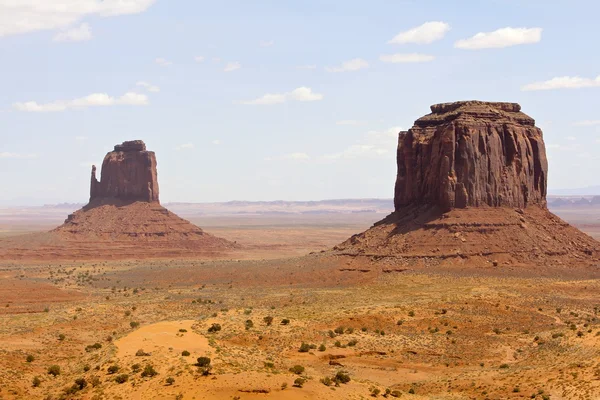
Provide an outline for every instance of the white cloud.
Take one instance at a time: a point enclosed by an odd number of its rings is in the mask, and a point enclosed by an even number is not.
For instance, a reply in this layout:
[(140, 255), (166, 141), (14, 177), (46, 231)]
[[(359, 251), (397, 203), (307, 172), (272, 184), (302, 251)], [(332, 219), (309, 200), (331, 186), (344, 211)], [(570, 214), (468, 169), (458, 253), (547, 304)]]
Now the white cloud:
[(214, 139), (211, 143), (214, 145), (220, 145), (221, 143), (221, 141), (217, 139), (215, 141)]
[(442, 39), (450, 29), (450, 25), (444, 22), (438, 21), (430, 21), (432, 22), (427, 22), (419, 26), (400, 33), (388, 42), (390, 44), (405, 44), (409, 43), (420, 44), (429, 44), (435, 41)]
[(576, 126), (593, 126), (600, 125), (600, 120), (582, 120), (584, 121), (579, 121), (574, 123), (573, 125)]
[(556, 77), (546, 81), (536, 82), (523, 86), (520, 90), (527, 91), (545, 90), (564, 89), (574, 89), (594, 87), (600, 87), (600, 75), (595, 78), (582, 78), (577, 76), (573, 77), (568, 76)]
[(383, 157), (394, 157), (396, 153), (398, 138), (398, 134), (402, 129), (399, 127), (393, 127), (383, 131), (370, 131), (357, 143), (348, 147), (339, 153), (328, 154), (321, 157), (325, 160), (332, 161), (344, 159), (349, 159), (369, 157), (374, 157), (378, 158)]
[(318, 101), (323, 99), (323, 94), (313, 93), (311, 88), (305, 87), (300, 87), (295, 89), (287, 95), (292, 99), (298, 101), (306, 102), (313, 101)]
[(356, 58), (342, 63), (342, 65), (338, 67), (327, 67), (325, 68), (327, 72), (342, 72), (355, 71), (369, 67), (369, 64), (365, 59)]
[(161, 66), (168, 66), (172, 65), (172, 62), (168, 60), (167, 60), (164, 58), (160, 57), (155, 59), (155, 63)]
[(58, 33), (54, 36), (53, 41), (60, 42), (71, 42), (86, 41), (91, 39), (92, 35), (90, 27), (88, 23), (83, 23), (78, 27), (74, 28)]
[(365, 123), (365, 121), (355, 120), (339, 120), (341, 121), (336, 121), (336, 125), (360, 125)]
[(307, 161), (311, 159), (311, 158), (308, 154), (301, 152), (294, 152), (296, 153), (292, 153), (279, 156), (275, 157), (269, 157), (265, 158), (265, 161), (286, 160), (291, 161)]
[(270, 41), (261, 41), (259, 44), (259, 46), (264, 48), (265, 47), (269, 47), (273, 46), (275, 42), (272, 40), (268, 40)]
[(0, 158), (22, 159), (30, 159), (37, 158), (37, 154), (27, 153), (28, 154), (22, 153), (1, 152), (0, 153)]
[(286, 94), (266, 94), (261, 97), (250, 101), (243, 102), (243, 104), (250, 105), (271, 105), (284, 103), (286, 100)]
[(87, 140), (87, 137), (85, 136), (76, 136), (75, 139), (78, 143), (82, 143)]
[(460, 40), (455, 43), (455, 48), (474, 50), (494, 48), (503, 48), (517, 45), (537, 43), (541, 41), (542, 32), (542, 28), (519, 28), (505, 27), (492, 32), (482, 32), (478, 33), (471, 38)]
[(0, 37), (45, 30), (65, 29), (75, 24), (85, 17), (92, 16), (107, 17), (141, 13), (148, 9), (156, 0), (106, 0), (102, 1), (94, 0), (0, 0)]
[(54, 112), (65, 111), (69, 109), (82, 109), (90, 107), (101, 106), (128, 105), (139, 106), (148, 104), (148, 99), (146, 95), (130, 92), (128, 92), (117, 98), (111, 97), (105, 93), (95, 93), (84, 97), (71, 100), (60, 100), (48, 103), (41, 104), (35, 101), (19, 102), (13, 104), (13, 108), (19, 111), (30, 112)]
[(297, 69), (312, 70), (316, 69), (318, 67), (315, 65), (301, 65), (296, 67)]
[(575, 141), (576, 139), (576, 137), (572, 136), (567, 136), (566, 139), (570, 141)]
[(194, 57), (195, 62), (200, 63), (204, 62), (205, 61), (205, 57), (201, 56), (198, 56)]
[(173, 63), (165, 58), (159, 57), (153, 61), (162, 67), (168, 67), (169, 65), (173, 65)]
[(242, 104), (251, 105), (271, 105), (284, 103), (289, 100), (305, 102), (316, 101), (322, 100), (324, 96), (318, 93), (314, 93), (311, 88), (305, 87), (299, 87), (288, 93), (272, 94), (266, 94), (256, 99), (244, 102)]
[(136, 83), (136, 86), (145, 88), (148, 92), (160, 92), (160, 88), (159, 87), (148, 83), (148, 82), (141, 81)]
[(431, 55), (412, 53), (408, 53), (406, 54), (398, 54), (384, 55), (380, 56), (380, 61), (388, 63), (416, 63), (434, 61), (435, 57)]
[(187, 144), (183, 144), (178, 146), (177, 145), (175, 149), (179, 151), (180, 150), (190, 150), (195, 148), (193, 147), (195, 147), (193, 143), (185, 143)]
[(227, 63), (224, 69), (224, 72), (231, 72), (237, 70), (241, 68), (241, 64), (238, 62), (230, 62), (228, 63)]
[(219, 57), (213, 57), (212, 60), (214, 62), (221, 62), (222, 59)]

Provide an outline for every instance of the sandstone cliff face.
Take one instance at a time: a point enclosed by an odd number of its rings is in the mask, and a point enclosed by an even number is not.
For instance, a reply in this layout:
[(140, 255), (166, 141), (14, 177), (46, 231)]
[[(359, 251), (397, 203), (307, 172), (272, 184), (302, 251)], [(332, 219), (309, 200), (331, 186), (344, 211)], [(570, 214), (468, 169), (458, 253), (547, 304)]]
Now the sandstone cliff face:
[(90, 201), (115, 199), (127, 201), (159, 202), (159, 189), (157, 180), (156, 159), (154, 152), (146, 150), (144, 142), (140, 140), (128, 141), (114, 147), (114, 151), (107, 153), (103, 161), (100, 182), (96, 177), (96, 167), (92, 165), (90, 195)]
[(395, 210), (410, 205), (429, 204), (438, 206), (443, 210), (458, 208), (489, 206), (496, 207), (501, 206), (522, 208), (532, 205), (546, 206), (547, 165), (546, 153), (541, 130), (535, 126), (535, 121), (520, 111), (520, 105), (513, 103), (497, 103), (473, 101), (432, 105), (430, 114), (418, 119), (409, 131), (400, 133), (397, 158), (398, 170), (395, 191)]

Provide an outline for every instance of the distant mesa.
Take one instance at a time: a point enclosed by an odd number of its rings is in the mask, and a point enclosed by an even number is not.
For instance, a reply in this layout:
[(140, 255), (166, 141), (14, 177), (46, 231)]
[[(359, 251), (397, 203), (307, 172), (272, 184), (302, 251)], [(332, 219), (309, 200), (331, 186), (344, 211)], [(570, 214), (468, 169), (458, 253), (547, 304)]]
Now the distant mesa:
[(515, 264), (545, 263), (549, 261), (598, 261), (599, 243), (549, 212), (546, 201), (548, 166), (542, 132), (535, 124), (535, 120), (521, 112), (520, 104), (513, 103), (472, 101), (431, 105), (431, 113), (417, 120), (412, 128), (406, 132), (400, 132), (397, 153), (397, 175), (395, 187), (394, 212), (367, 231), (356, 235), (334, 248), (337, 253), (354, 256), (391, 257), (406, 262), (484, 262)]

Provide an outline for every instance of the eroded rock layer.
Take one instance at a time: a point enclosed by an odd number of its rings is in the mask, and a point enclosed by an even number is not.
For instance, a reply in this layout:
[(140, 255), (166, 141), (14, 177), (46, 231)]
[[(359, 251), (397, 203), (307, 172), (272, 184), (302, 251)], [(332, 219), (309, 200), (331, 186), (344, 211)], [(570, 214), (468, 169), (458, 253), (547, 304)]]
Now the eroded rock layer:
[(155, 153), (147, 150), (144, 142), (140, 140), (128, 141), (114, 147), (114, 151), (107, 153), (103, 161), (100, 182), (96, 177), (96, 167), (92, 165), (90, 196), (90, 202), (100, 199), (116, 199), (134, 201), (159, 202), (159, 190), (157, 178), (156, 161)]
[(409, 131), (400, 133), (397, 160), (398, 170), (395, 192), (395, 206), (397, 210), (407, 205), (429, 204), (438, 206), (444, 210), (474, 206), (502, 206), (522, 208), (533, 204), (546, 207), (547, 159), (541, 130), (535, 126), (535, 121), (520, 111), (520, 105), (513, 103), (498, 103), (474, 101), (455, 102), (431, 106), (432, 113), (418, 119)]
[(511, 265), (544, 266), (577, 264), (600, 265), (600, 243), (549, 212), (546, 207), (547, 162), (542, 134), (532, 118), (522, 113), (518, 104), (465, 101), (431, 106), (432, 113), (417, 120), (409, 132), (400, 132), (397, 159), (398, 171), (395, 189), (395, 211), (370, 229), (354, 236), (334, 248), (333, 254), (377, 260), (385, 259), (394, 264), (413, 265), (444, 263), (471, 264), (478, 267)]

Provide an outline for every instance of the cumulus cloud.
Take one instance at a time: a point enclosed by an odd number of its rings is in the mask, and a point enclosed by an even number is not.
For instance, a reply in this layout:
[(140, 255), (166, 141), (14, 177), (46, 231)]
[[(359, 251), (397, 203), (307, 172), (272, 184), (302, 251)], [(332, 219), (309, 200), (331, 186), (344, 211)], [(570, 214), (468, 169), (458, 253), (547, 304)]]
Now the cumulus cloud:
[(1, 0), (0, 5), (0, 37), (45, 30), (66, 29), (88, 16), (107, 17), (140, 13), (145, 11), (157, 0), (106, 0), (102, 1), (94, 0)]
[(456, 48), (472, 50), (495, 48), (503, 48), (517, 45), (537, 43), (541, 41), (542, 32), (542, 28), (519, 28), (505, 27), (492, 32), (480, 32), (470, 38), (460, 40), (455, 43)]
[(335, 67), (327, 67), (325, 68), (327, 72), (342, 72), (357, 71), (361, 69), (368, 68), (370, 64), (365, 60), (360, 58), (356, 58), (351, 60), (343, 62), (341, 66)]
[(168, 66), (172, 65), (172, 62), (168, 60), (167, 60), (164, 58), (160, 57), (155, 59), (155, 63), (161, 66)]
[(358, 143), (352, 145), (337, 153), (329, 154), (323, 156), (323, 160), (336, 161), (334, 160), (361, 158), (368, 157), (394, 157), (396, 153), (398, 137), (398, 133), (402, 130), (400, 127), (393, 127), (386, 130), (380, 131), (373, 130), (368, 132)]
[(204, 62), (205, 61), (205, 57), (201, 56), (198, 56), (194, 57), (195, 62), (200, 63)]
[(136, 83), (136, 86), (144, 88), (149, 92), (160, 92), (160, 88), (147, 82), (141, 81)]
[(21, 159), (30, 159), (37, 158), (37, 154), (27, 153), (20, 153), (4, 152), (0, 152), (0, 158)]
[(550, 90), (559, 89), (574, 89), (594, 87), (600, 86), (600, 75), (595, 78), (584, 78), (576, 76), (572, 77), (570, 76), (556, 77), (546, 81), (536, 82), (522, 86), (522, 91)]
[(90, 27), (88, 23), (83, 23), (78, 27), (74, 28), (58, 33), (54, 36), (53, 41), (60, 42), (71, 42), (86, 41), (91, 39), (92, 35)]
[(433, 61), (435, 57), (431, 55), (412, 53), (406, 54), (398, 54), (384, 55), (380, 56), (380, 61), (388, 63), (417, 63)]
[(177, 145), (175, 149), (179, 151), (182, 150), (190, 150), (195, 148), (193, 147), (195, 147), (193, 143), (184, 143), (186, 144), (182, 144), (178, 146)]
[(227, 63), (224, 69), (224, 72), (231, 72), (237, 70), (241, 68), (241, 64), (238, 62), (230, 62), (228, 63)]
[(214, 145), (220, 145), (221, 143), (221, 141), (217, 139), (213, 140), (211, 143)]
[(283, 160), (294, 161), (307, 161), (311, 159), (311, 157), (306, 153), (300, 152), (294, 152), (296, 153), (285, 154), (280, 156), (272, 157), (268, 157), (264, 159), (267, 161)]
[(392, 44), (406, 44), (410, 43), (419, 44), (429, 44), (435, 41), (442, 39), (450, 29), (450, 25), (444, 22), (438, 21), (430, 21), (432, 22), (427, 22), (419, 26), (398, 34), (387, 43)]
[(317, 101), (322, 100), (324, 96), (318, 93), (314, 93), (311, 88), (305, 87), (300, 87), (291, 91), (291, 92), (275, 94), (266, 94), (256, 99), (243, 102), (243, 104), (250, 105), (271, 105), (284, 103), (289, 100), (304, 102)]
[(35, 101), (19, 102), (13, 104), (13, 108), (18, 111), (29, 112), (56, 112), (65, 111), (71, 109), (82, 109), (90, 107), (123, 105), (140, 106), (148, 104), (148, 99), (146, 95), (130, 92), (128, 92), (118, 98), (112, 97), (105, 93), (96, 93), (83, 97), (70, 100), (60, 100), (48, 103), (39, 103)]
[(573, 124), (575, 126), (595, 126), (600, 125), (600, 120), (584, 120), (582, 121), (578, 121)]
[(269, 47), (273, 46), (275, 42), (272, 40), (268, 40), (270, 41), (261, 41), (259, 44), (259, 46), (264, 48), (265, 47)]

